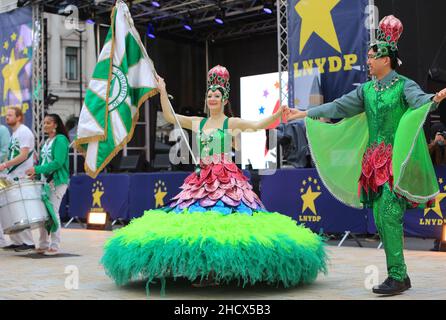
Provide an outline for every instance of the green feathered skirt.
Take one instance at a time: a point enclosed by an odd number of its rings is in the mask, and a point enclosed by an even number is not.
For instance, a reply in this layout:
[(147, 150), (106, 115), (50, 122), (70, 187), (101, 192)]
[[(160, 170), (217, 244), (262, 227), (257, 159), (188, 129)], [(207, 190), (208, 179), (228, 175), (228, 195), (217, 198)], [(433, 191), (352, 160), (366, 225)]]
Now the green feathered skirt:
[(298, 225), (289, 217), (276, 213), (256, 211), (251, 215), (236, 212), (226, 215), (213, 211), (190, 213), (187, 209), (181, 213), (169, 212), (162, 210), (148, 210), (142, 217), (132, 220), (129, 225), (116, 231), (106, 243), (102, 263), (108, 276), (114, 279), (117, 285), (123, 285), (132, 280), (145, 279), (148, 283), (156, 279), (176, 278), (183, 277), (193, 281), (207, 278), (211, 273), (214, 280), (218, 283), (236, 281), (244, 286), (261, 282), (289, 287), (313, 282), (321, 271), (326, 272), (326, 255), (323, 239), (305, 227)]

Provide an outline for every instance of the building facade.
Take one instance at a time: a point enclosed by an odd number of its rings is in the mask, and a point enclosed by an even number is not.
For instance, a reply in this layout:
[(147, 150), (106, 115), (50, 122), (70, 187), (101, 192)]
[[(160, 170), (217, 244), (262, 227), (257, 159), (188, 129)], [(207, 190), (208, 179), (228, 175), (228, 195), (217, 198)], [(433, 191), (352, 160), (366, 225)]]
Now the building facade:
[(58, 96), (59, 100), (47, 108), (49, 112), (59, 114), (64, 121), (71, 117), (79, 116), (81, 108), (80, 84), (82, 84), (82, 98), (84, 98), (88, 83), (95, 66), (97, 55), (94, 24), (89, 24), (82, 21), (72, 23), (68, 17), (53, 14), (45, 13), (44, 17), (47, 24), (46, 32), (47, 42), (47, 56), (48, 94), (52, 94)]

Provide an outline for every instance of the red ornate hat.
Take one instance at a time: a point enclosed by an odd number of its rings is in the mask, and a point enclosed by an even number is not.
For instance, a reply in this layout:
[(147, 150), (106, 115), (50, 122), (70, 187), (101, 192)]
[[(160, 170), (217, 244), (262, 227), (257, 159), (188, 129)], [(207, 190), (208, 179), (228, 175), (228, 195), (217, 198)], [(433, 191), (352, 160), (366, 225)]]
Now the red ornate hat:
[(379, 27), (382, 35), (382, 39), (378, 40), (383, 40), (389, 43), (395, 42), (394, 43), (396, 44), (400, 37), (403, 31), (403, 25), (401, 21), (399, 19), (392, 15), (384, 17), (381, 21), (380, 20)]
[(388, 56), (392, 53), (396, 53), (398, 49), (397, 47), (397, 43), (403, 31), (403, 25), (401, 21), (393, 15), (389, 15), (384, 17), (379, 24), (379, 28), (377, 34), (377, 40), (376, 44), (378, 48), (378, 51), (375, 56), (376, 58)]
[(224, 66), (218, 65), (209, 70), (208, 75), (208, 81), (207, 79), (208, 89), (209, 91), (209, 89), (213, 91), (217, 90), (219, 88), (223, 89), (224, 92), (223, 97), (226, 101), (228, 99), (230, 90), (230, 86), (229, 82), (230, 76), (228, 71)]

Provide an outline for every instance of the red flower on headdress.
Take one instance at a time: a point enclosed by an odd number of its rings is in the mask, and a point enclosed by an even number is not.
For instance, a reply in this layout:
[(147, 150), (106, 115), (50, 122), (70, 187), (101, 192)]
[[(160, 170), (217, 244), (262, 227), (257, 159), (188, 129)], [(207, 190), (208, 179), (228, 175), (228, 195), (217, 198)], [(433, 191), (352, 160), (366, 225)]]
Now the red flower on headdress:
[(385, 37), (385, 41), (389, 43), (394, 42), (396, 43), (399, 39), (403, 31), (403, 25), (401, 21), (393, 15), (390, 15), (385, 17), (381, 20), (379, 24), (379, 28), (383, 33)]
[(230, 75), (228, 71), (224, 66), (218, 65), (209, 70), (208, 75), (208, 87), (212, 85), (218, 85), (228, 90), (229, 92), (229, 83)]

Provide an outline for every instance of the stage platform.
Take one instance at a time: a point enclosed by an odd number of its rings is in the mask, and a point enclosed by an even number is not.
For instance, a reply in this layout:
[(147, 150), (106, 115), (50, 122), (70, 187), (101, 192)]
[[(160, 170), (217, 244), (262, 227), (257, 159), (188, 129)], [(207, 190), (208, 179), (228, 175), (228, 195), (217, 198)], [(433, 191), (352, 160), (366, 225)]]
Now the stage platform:
[[(360, 248), (349, 240), (341, 247), (336, 246), (338, 241), (330, 241), (327, 247), (330, 258), (328, 274), (319, 276), (314, 284), (289, 289), (270, 287), (261, 284), (244, 288), (238, 287), (234, 284), (203, 288), (194, 288), (187, 280), (167, 281), (166, 296), (160, 296), (160, 283), (155, 283), (150, 286), (150, 297), (146, 296), (145, 281), (136, 281), (124, 287), (118, 287), (106, 276), (102, 267), (99, 263), (104, 242), (112, 233), (108, 231), (74, 229), (62, 229), (62, 250), (64, 254), (60, 257), (39, 257), (35, 254), (26, 254), (0, 250), (0, 299), (62, 299), (66, 300), (77, 299), (85, 300), (108, 299), (194, 299), (252, 299), (261, 300), (268, 299), (275, 300), (279, 299), (296, 300), (312, 299), (316, 300), (333, 299), (446, 299), (446, 252), (432, 252), (428, 250), (432, 245), (432, 240), (427, 240), (407, 238), (405, 248), (413, 248), (417, 250), (406, 250), (405, 254), (413, 288), (402, 295), (386, 298), (376, 296), (367, 288), (366, 283), (370, 283), (371, 274), (378, 269), (380, 282), (386, 278), (384, 251), (375, 249), (379, 242), (368, 241), (366, 247)], [(78, 288), (76, 288), (76, 274), (78, 274)], [(33, 231), (34, 238), (38, 235)], [(372, 268), (368, 272), (366, 268)]]

